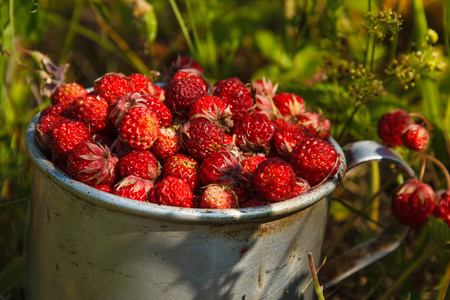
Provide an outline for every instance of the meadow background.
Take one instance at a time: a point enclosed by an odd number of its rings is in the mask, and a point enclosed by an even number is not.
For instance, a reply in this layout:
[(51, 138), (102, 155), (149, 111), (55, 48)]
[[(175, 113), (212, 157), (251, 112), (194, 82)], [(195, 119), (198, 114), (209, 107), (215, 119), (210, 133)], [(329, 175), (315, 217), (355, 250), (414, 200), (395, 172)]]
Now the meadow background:
[[(59, 66), (69, 65), (64, 82), (76, 81), (88, 88), (95, 80), (107, 72), (150, 74), (152, 70), (162, 71), (179, 56), (188, 56), (200, 62), (208, 79), (212, 82), (229, 77), (237, 77), (245, 82), (266, 77), (279, 84), (279, 91), (295, 92), (304, 98), (313, 110), (321, 109), (333, 125), (332, 134), (341, 145), (355, 141), (369, 139), (379, 141), (375, 125), (382, 114), (398, 108), (423, 114), (434, 126), (432, 144), (427, 152), (441, 161), (448, 170), (450, 165), (450, 77), (449, 69), (450, 41), (450, 2), (445, 0), (282, 0), (223, 1), (213, 0), (102, 0), (1, 0), (0, 5), (0, 74), (0, 284), (0, 299), (23, 299), (22, 285), (26, 267), (23, 250), (27, 208), (30, 198), (31, 166), (24, 147), (24, 131), (34, 115), (50, 102), (41, 89), (49, 76), (41, 61), (46, 57)], [(424, 227), (413, 229), (395, 252), (324, 293), (327, 299), (450, 299), (448, 288), (450, 277), (449, 229), (443, 223), (432, 218)], [(352, 189), (352, 184), (345, 184), (347, 190), (334, 196), (326, 245), (336, 248), (364, 241), (383, 229), (382, 216), (387, 209), (366, 192), (375, 190), (371, 185), (365, 190)], [(447, 186), (441, 171), (430, 163), (426, 168), (424, 179), (437, 190)], [(412, 153), (400, 148), (398, 150), (418, 173), (421, 167)]]

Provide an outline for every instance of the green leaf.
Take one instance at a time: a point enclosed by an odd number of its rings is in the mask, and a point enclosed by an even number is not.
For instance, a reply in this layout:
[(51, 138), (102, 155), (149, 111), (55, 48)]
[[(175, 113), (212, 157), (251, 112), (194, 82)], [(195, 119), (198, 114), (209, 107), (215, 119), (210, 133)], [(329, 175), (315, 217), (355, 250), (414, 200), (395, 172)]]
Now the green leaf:
[(255, 35), (255, 41), (258, 47), (264, 56), (273, 61), (283, 68), (292, 68), (293, 64), (291, 59), (285, 51), (283, 47), (283, 43), (275, 37), (275, 35), (270, 32), (266, 30), (259, 30)]
[(14, 287), (21, 282), (24, 277), (25, 272), (26, 268), (26, 262), (21, 258), (17, 257), (10, 261), (0, 273), (0, 296), (8, 292)]

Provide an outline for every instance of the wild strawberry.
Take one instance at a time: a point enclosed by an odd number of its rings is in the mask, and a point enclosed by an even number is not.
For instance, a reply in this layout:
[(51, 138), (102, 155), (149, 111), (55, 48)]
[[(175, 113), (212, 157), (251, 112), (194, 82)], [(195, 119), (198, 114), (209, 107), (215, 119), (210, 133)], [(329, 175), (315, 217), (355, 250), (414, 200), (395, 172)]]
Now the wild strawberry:
[(109, 105), (105, 99), (99, 96), (88, 95), (77, 99), (71, 106), (69, 110), (69, 117), (75, 120), (82, 121), (88, 125), (88, 127), (92, 133), (104, 131), (107, 127), (108, 123)]
[(68, 154), (67, 167), (68, 173), (75, 179), (91, 186), (102, 185), (112, 186), (118, 178), (117, 167), (118, 158), (110, 152), (109, 148), (100, 145), (95, 143), (83, 141), (73, 148), (73, 150)]
[(121, 137), (129, 144), (131, 148), (143, 150), (150, 149), (157, 138), (160, 128), (159, 121), (156, 116), (151, 110), (144, 106), (133, 106), (127, 113), (120, 124), (119, 128)]
[(52, 129), (54, 125), (66, 119), (62, 116), (58, 115), (47, 115), (43, 117), (40, 117), (36, 125), (35, 130), (35, 137), (38, 145), (41, 150), (45, 152), (50, 150), (51, 134)]
[(261, 79), (256, 80), (251, 83), (251, 85), (252, 89), (257, 96), (260, 95), (264, 97), (268, 97), (269, 96), (273, 98), (276, 94), (277, 88), (278, 88), (278, 84), (274, 84), (269, 80), (264, 77)]
[(78, 83), (73, 82), (71, 83), (66, 83), (57, 87), (52, 93), (50, 97), (51, 103), (53, 105), (61, 105), (70, 106), (77, 98), (83, 97), (87, 95), (87, 91)]
[(198, 99), (191, 107), (188, 113), (189, 119), (200, 117), (204, 117), (212, 121), (220, 126), (225, 129), (231, 128), (233, 125), (231, 118), (231, 111), (228, 105), (224, 101), (217, 97), (213, 96), (206, 95)]
[(186, 155), (180, 153), (169, 157), (165, 162), (162, 171), (162, 178), (170, 176), (177, 177), (184, 180), (189, 186), (193, 192), (199, 187), (199, 165), (197, 161), (190, 157)]
[(405, 130), (401, 136), (401, 140), (404, 146), (409, 149), (415, 151), (420, 151), (426, 148), (428, 144), (429, 138), (429, 134), (427, 130), (422, 125), (416, 124), (410, 124)]
[(221, 152), (212, 153), (205, 158), (200, 165), (199, 174), (200, 182), (202, 186), (206, 186), (215, 183), (226, 185), (233, 187), (237, 185), (238, 182), (242, 180), (242, 169), (238, 160), (234, 154), (229, 151), (219, 151)]
[(41, 111), (39, 115), (39, 119), (42, 118), (47, 115), (57, 115), (66, 116), (67, 112), (68, 112), (69, 106), (61, 104), (57, 104), (59, 105), (51, 105), (46, 107)]
[(208, 185), (204, 191), (201, 198), (200, 206), (201, 208), (218, 209), (226, 209), (233, 208), (237, 207), (237, 198), (233, 190), (226, 186), (218, 185), (219, 184)]
[(110, 186), (104, 185), (95, 185), (97, 186), (92, 186), (97, 189), (108, 193), (112, 193), (112, 188)]
[(303, 98), (293, 93), (282, 92), (277, 94), (273, 97), (274, 106), (275, 105), (282, 116), (291, 117), (296, 117), (305, 112), (305, 104)]
[(242, 151), (247, 152), (268, 152), (273, 136), (275, 132), (275, 127), (265, 114), (253, 113), (245, 116), (238, 120), (233, 128), (233, 133), (236, 137), (236, 144)]
[(148, 200), (153, 203), (171, 206), (184, 207), (189, 208), (193, 206), (193, 194), (188, 184), (183, 180), (179, 178), (170, 176), (164, 178), (156, 184), (150, 192)]
[(312, 188), (328, 178), (334, 175), (337, 171), (339, 163), (339, 157), (336, 151), (327, 141), (313, 137), (305, 139), (302, 143), (295, 147), (291, 154), (290, 162), (297, 176), (306, 179)]
[(328, 139), (330, 135), (330, 129), (331, 125), (329, 120), (323, 115), (321, 111), (318, 113), (309, 111), (301, 114), (297, 116), (298, 123), (303, 125), (308, 128), (309, 131), (316, 137), (322, 139)]
[(51, 140), (50, 146), (54, 158), (63, 158), (67, 157), (68, 153), (76, 146), (83, 141), (91, 141), (91, 135), (88, 128), (86, 124), (80, 121), (67, 119), (55, 124), (52, 129)]
[(203, 74), (203, 70), (200, 63), (199, 62), (188, 57), (179, 57), (174, 61), (172, 62), (171, 67), (173, 73), (177, 72), (178, 70), (189, 69), (194, 69)]
[(99, 95), (107, 100), (109, 104), (113, 102), (120, 96), (126, 95), (126, 94), (134, 92), (133, 84), (124, 74), (120, 73), (109, 73), (104, 75), (100, 78), (95, 81), (94, 89)]
[(310, 190), (310, 187), (309, 182), (302, 178), (297, 178), (295, 182), (294, 189), (292, 193), (289, 198), (293, 198), (305, 193)]
[(288, 120), (283, 119), (275, 118), (277, 119), (273, 119), (272, 122), (274, 125), (276, 129), (276, 131), (280, 130), (285, 126), (289, 124), (292, 124), (287, 121)]
[(108, 118), (109, 118), (112, 125), (118, 126), (130, 108), (134, 106), (138, 103), (146, 103), (142, 95), (138, 93), (130, 93), (125, 95), (119, 96), (115, 101), (110, 104), (110, 110)]
[(252, 177), (254, 172), (261, 162), (262, 163), (265, 159), (266, 161), (266, 156), (263, 154), (258, 154), (254, 155), (248, 155), (243, 158), (240, 163), (243, 171), (243, 176), (249, 181), (250, 181)]
[(143, 179), (149, 180), (154, 182), (158, 176), (160, 172), (160, 166), (154, 155), (150, 151), (146, 150), (133, 150), (120, 159), (118, 165), (121, 178), (124, 178), (130, 175), (134, 175)]
[(264, 205), (267, 205), (271, 203), (268, 201), (264, 201), (260, 199), (256, 198), (253, 198), (240, 205), (240, 208), (247, 208), (256, 207)]
[(397, 189), (392, 198), (391, 207), (393, 215), (402, 223), (411, 227), (416, 227), (424, 225), (427, 221), (430, 215), (434, 212), (436, 200), (436, 196), (432, 188), (428, 185), (418, 180), (410, 179), (405, 182)]
[(139, 201), (146, 202), (148, 199), (149, 193), (153, 186), (152, 182), (133, 175), (131, 175), (124, 178), (118, 183), (114, 186), (113, 191), (114, 194), (123, 197)]
[(219, 127), (219, 126), (205, 118), (197, 118), (184, 124), (181, 130), (181, 139), (183, 148), (195, 159), (200, 162), (206, 157), (224, 148), (224, 132)]
[(444, 221), (450, 228), (450, 189), (446, 191), (442, 190), (436, 193), (437, 201), (434, 212), (434, 216)]
[(408, 126), (413, 123), (412, 117), (403, 110), (397, 109), (399, 110), (394, 110), (382, 115), (378, 122), (377, 131), (378, 129), (378, 134), (382, 141), (389, 146), (401, 146), (402, 142), (401, 137), (403, 133)]
[(169, 157), (181, 151), (182, 148), (180, 142), (180, 138), (177, 131), (176, 126), (170, 127), (161, 127), (156, 140), (150, 149), (159, 161), (163, 162)]
[(204, 96), (205, 94), (201, 85), (195, 79), (189, 78), (179, 78), (171, 81), (168, 86), (166, 92), (166, 96), (165, 103), (169, 109), (178, 114), (182, 114), (183, 112), (188, 111), (191, 105), (198, 99)]
[(309, 130), (303, 125), (297, 123), (295, 124), (288, 124), (279, 130), (276, 131), (273, 138), (273, 143), (274, 147), (278, 152), (282, 156), (289, 158), (291, 153), (293, 149), (305, 139), (313, 136)]
[(112, 146), (113, 142), (112, 138), (111, 137), (107, 131), (105, 132), (97, 133), (93, 133), (92, 136), (92, 141), (97, 143), (103, 146), (107, 146), (109, 148)]
[(150, 94), (150, 87), (153, 85), (149, 78), (143, 74), (139, 73), (134, 73), (129, 76), (128, 75), (128, 80), (132, 83), (133, 87), (133, 91), (137, 93)]
[(165, 90), (159, 86), (155, 84), (154, 84), (149, 87), (150, 92), (149, 95), (152, 96), (157, 97), (160, 101), (164, 102), (165, 100)]
[(161, 128), (162, 127), (170, 127), (172, 123), (172, 115), (168, 107), (161, 101), (156, 97), (155, 96), (143, 95), (142, 97), (145, 101), (145, 105), (151, 110), (155, 113), (160, 123)]
[(214, 86), (213, 91), (213, 95), (220, 98), (229, 105), (232, 113), (232, 117), (234, 121), (238, 120), (248, 113), (248, 111), (253, 105), (253, 99), (250, 92), (240, 80), (236, 78), (229, 78), (218, 81)]
[(172, 79), (173, 80), (183, 78), (191, 78), (195, 80), (201, 85), (203, 90), (206, 95), (207, 91), (207, 86), (205, 82), (202, 78), (202, 73), (196, 69), (179, 69), (174, 75)]
[(286, 162), (278, 158), (269, 158), (259, 164), (253, 175), (253, 182), (257, 195), (263, 199), (273, 202), (281, 201), (287, 199), (292, 193), (294, 188), (296, 176), (292, 167)]

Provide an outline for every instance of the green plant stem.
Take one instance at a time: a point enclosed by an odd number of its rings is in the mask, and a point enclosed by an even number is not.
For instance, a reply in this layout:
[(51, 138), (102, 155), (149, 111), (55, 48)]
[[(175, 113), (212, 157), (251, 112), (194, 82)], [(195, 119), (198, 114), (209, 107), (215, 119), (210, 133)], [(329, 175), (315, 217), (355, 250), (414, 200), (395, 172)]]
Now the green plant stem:
[(312, 254), (311, 252), (308, 252), (308, 255), (309, 263), (312, 275), (314, 282), (316, 294), (319, 300), (325, 300), (325, 298), (323, 294), (323, 287), (321, 286), (317, 277), (317, 272), (314, 263), (313, 259)]
[(187, 43), (191, 53), (194, 57), (198, 57), (197, 56), (196, 50), (192, 42), (191, 38), (189, 34), (189, 31), (185, 23), (177, 5), (175, 1), (176, 0), (169, 0), (171, 6), (173, 11), (182, 31)]
[(449, 261), (446, 268), (445, 273), (439, 285), (439, 289), (437, 298), (435, 299), (440, 300), (444, 300), (447, 293), (450, 281), (450, 259)]
[(68, 28), (60, 58), (59, 63), (60, 64), (62, 64), (73, 45), (74, 38), (76, 33), (74, 29), (74, 26), (79, 23), (78, 22), (82, 12), (84, 4), (84, 0), (80, 0), (75, 2), (75, 6), (73, 10), (72, 17)]
[(97, 13), (96, 16), (97, 21), (100, 26), (108, 35), (114, 42), (126, 55), (134, 68), (135, 68), (140, 72), (146, 74), (150, 74), (151, 70), (147, 66), (141, 59), (122, 38), (103, 18), (101, 14)]
[[(373, 162), (370, 164), (371, 184), (371, 194), (375, 194), (375, 190), (376, 191), (380, 190), (380, 173), (379, 166), (378, 162)], [(379, 219), (379, 214), (380, 198), (377, 194), (374, 198), (371, 210), (371, 219), (375, 221), (376, 223), (372, 223), (371, 226), (372, 231), (376, 231), (377, 225)]]
[(409, 264), (407, 268), (404, 270), (400, 276), (379, 299), (382, 300), (387, 299), (403, 284), (406, 279), (410, 276), (420, 267), (439, 249), (440, 245), (433, 244), (428, 248), (424, 251), (422, 253), (416, 260)]

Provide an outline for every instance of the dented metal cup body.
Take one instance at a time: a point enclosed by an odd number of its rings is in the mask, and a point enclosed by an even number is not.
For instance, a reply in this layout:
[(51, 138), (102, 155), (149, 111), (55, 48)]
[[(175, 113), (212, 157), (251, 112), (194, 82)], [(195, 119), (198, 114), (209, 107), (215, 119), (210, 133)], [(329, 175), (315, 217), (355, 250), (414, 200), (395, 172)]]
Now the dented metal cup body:
[[(36, 146), (34, 138), (35, 119), (28, 128), (26, 143), (33, 166), (33, 178), (27, 234), (27, 258), (26, 295), (27, 299), (233, 299), (311, 299), (315, 296), (312, 284), (303, 292), (311, 276), (307, 253), (311, 251), (317, 266), (320, 260), (329, 206), (327, 198), (339, 184), (337, 176), (300, 197), (261, 207), (223, 210), (192, 209), (164, 206), (127, 199), (97, 190), (72, 179), (54, 167)], [(345, 160), (340, 147), (331, 140), (342, 158), (340, 173), (345, 171)]]

